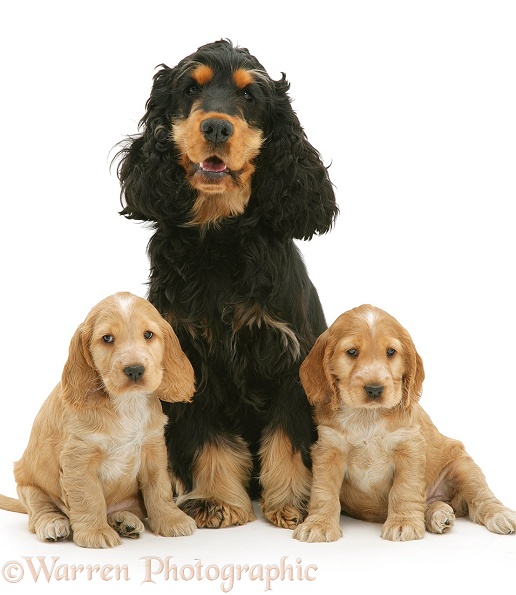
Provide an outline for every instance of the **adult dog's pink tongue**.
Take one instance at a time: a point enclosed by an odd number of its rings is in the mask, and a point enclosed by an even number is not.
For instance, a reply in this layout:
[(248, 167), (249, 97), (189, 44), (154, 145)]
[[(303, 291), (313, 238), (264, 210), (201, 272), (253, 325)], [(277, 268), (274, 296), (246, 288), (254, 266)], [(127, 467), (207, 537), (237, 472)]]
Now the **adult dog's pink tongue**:
[(226, 170), (226, 164), (221, 160), (216, 157), (212, 157), (205, 161), (200, 164), (201, 168), (205, 171), (217, 173), (222, 172)]

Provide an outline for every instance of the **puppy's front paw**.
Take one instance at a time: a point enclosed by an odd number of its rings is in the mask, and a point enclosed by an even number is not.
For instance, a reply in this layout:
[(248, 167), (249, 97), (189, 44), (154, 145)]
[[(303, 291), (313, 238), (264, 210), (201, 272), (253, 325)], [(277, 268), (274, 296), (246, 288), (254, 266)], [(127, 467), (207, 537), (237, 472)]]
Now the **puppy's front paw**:
[(306, 542), (331, 542), (336, 541), (342, 537), (342, 531), (339, 525), (326, 521), (311, 520), (309, 516), (306, 521), (298, 526), (294, 531), (293, 538)]
[(197, 526), (194, 520), (185, 513), (178, 509), (175, 511), (158, 517), (148, 518), (149, 527), (156, 535), (160, 535), (168, 537), (183, 536), (188, 536), (193, 534)]
[(388, 518), (382, 527), (381, 536), (384, 539), (392, 541), (406, 541), (415, 540), (423, 538), (425, 530), (424, 519), (403, 518), (397, 517), (392, 519)]
[(37, 524), (35, 530), (37, 535), (42, 541), (53, 542), (64, 540), (70, 535), (71, 529), (69, 519), (61, 515), (55, 514), (57, 515), (45, 515)]
[(79, 547), (94, 548), (108, 548), (120, 545), (122, 542), (117, 532), (108, 526), (102, 528), (89, 530), (85, 529), (74, 530), (73, 535), (73, 540)]

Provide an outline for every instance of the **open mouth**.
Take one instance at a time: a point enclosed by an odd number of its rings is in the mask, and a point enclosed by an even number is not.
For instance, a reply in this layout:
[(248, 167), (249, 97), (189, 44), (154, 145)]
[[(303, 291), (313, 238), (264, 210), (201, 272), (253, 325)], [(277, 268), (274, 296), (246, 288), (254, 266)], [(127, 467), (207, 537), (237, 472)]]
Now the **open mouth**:
[(220, 176), (231, 173), (225, 162), (215, 156), (213, 156), (197, 164), (197, 168), (200, 173)]

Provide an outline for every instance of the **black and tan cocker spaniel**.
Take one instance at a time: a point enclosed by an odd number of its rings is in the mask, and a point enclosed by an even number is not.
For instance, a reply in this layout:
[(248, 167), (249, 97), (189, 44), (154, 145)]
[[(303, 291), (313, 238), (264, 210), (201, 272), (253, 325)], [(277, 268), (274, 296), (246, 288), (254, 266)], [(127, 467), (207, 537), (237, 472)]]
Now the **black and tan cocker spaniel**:
[(122, 190), (123, 216), (152, 223), (155, 231), (148, 245), (151, 268), (148, 298), (172, 325), (195, 371), (197, 388), (192, 404), (162, 404), (170, 419), (166, 431), (170, 466), (180, 507), (194, 518), (199, 527), (220, 527), (242, 524), (255, 518), (251, 499), (260, 491), (264, 515), (277, 526), (293, 528), (305, 517), (310, 485), (310, 448), (315, 436), (311, 410), (299, 380), (299, 366), (326, 325), (320, 301), (293, 239), (307, 240), (330, 230), (338, 213), (333, 188), (319, 154), (308, 141), (291, 106), (286, 76), (275, 82), (249, 51), (223, 39), (203, 46), (172, 68), (163, 65), (157, 71), (138, 135), (131, 138), (119, 154), (118, 173)]

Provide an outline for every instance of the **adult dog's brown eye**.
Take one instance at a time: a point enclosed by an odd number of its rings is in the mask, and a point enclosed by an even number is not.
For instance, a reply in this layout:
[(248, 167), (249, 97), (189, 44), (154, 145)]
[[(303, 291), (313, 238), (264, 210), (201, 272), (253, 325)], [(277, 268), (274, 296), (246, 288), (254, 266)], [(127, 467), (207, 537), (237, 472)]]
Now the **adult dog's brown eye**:
[(392, 357), (396, 352), (396, 350), (391, 348), (388, 348), (386, 352), (388, 357)]
[(358, 350), (354, 348), (352, 348), (347, 350), (347, 354), (351, 356), (352, 357), (357, 357), (358, 355)]
[(153, 336), (153, 332), (149, 331), (145, 331), (144, 333), (144, 337), (146, 340), (150, 340)]
[(103, 337), (102, 335), (102, 340), (106, 343), (114, 343), (114, 337), (111, 335), (104, 335)]

